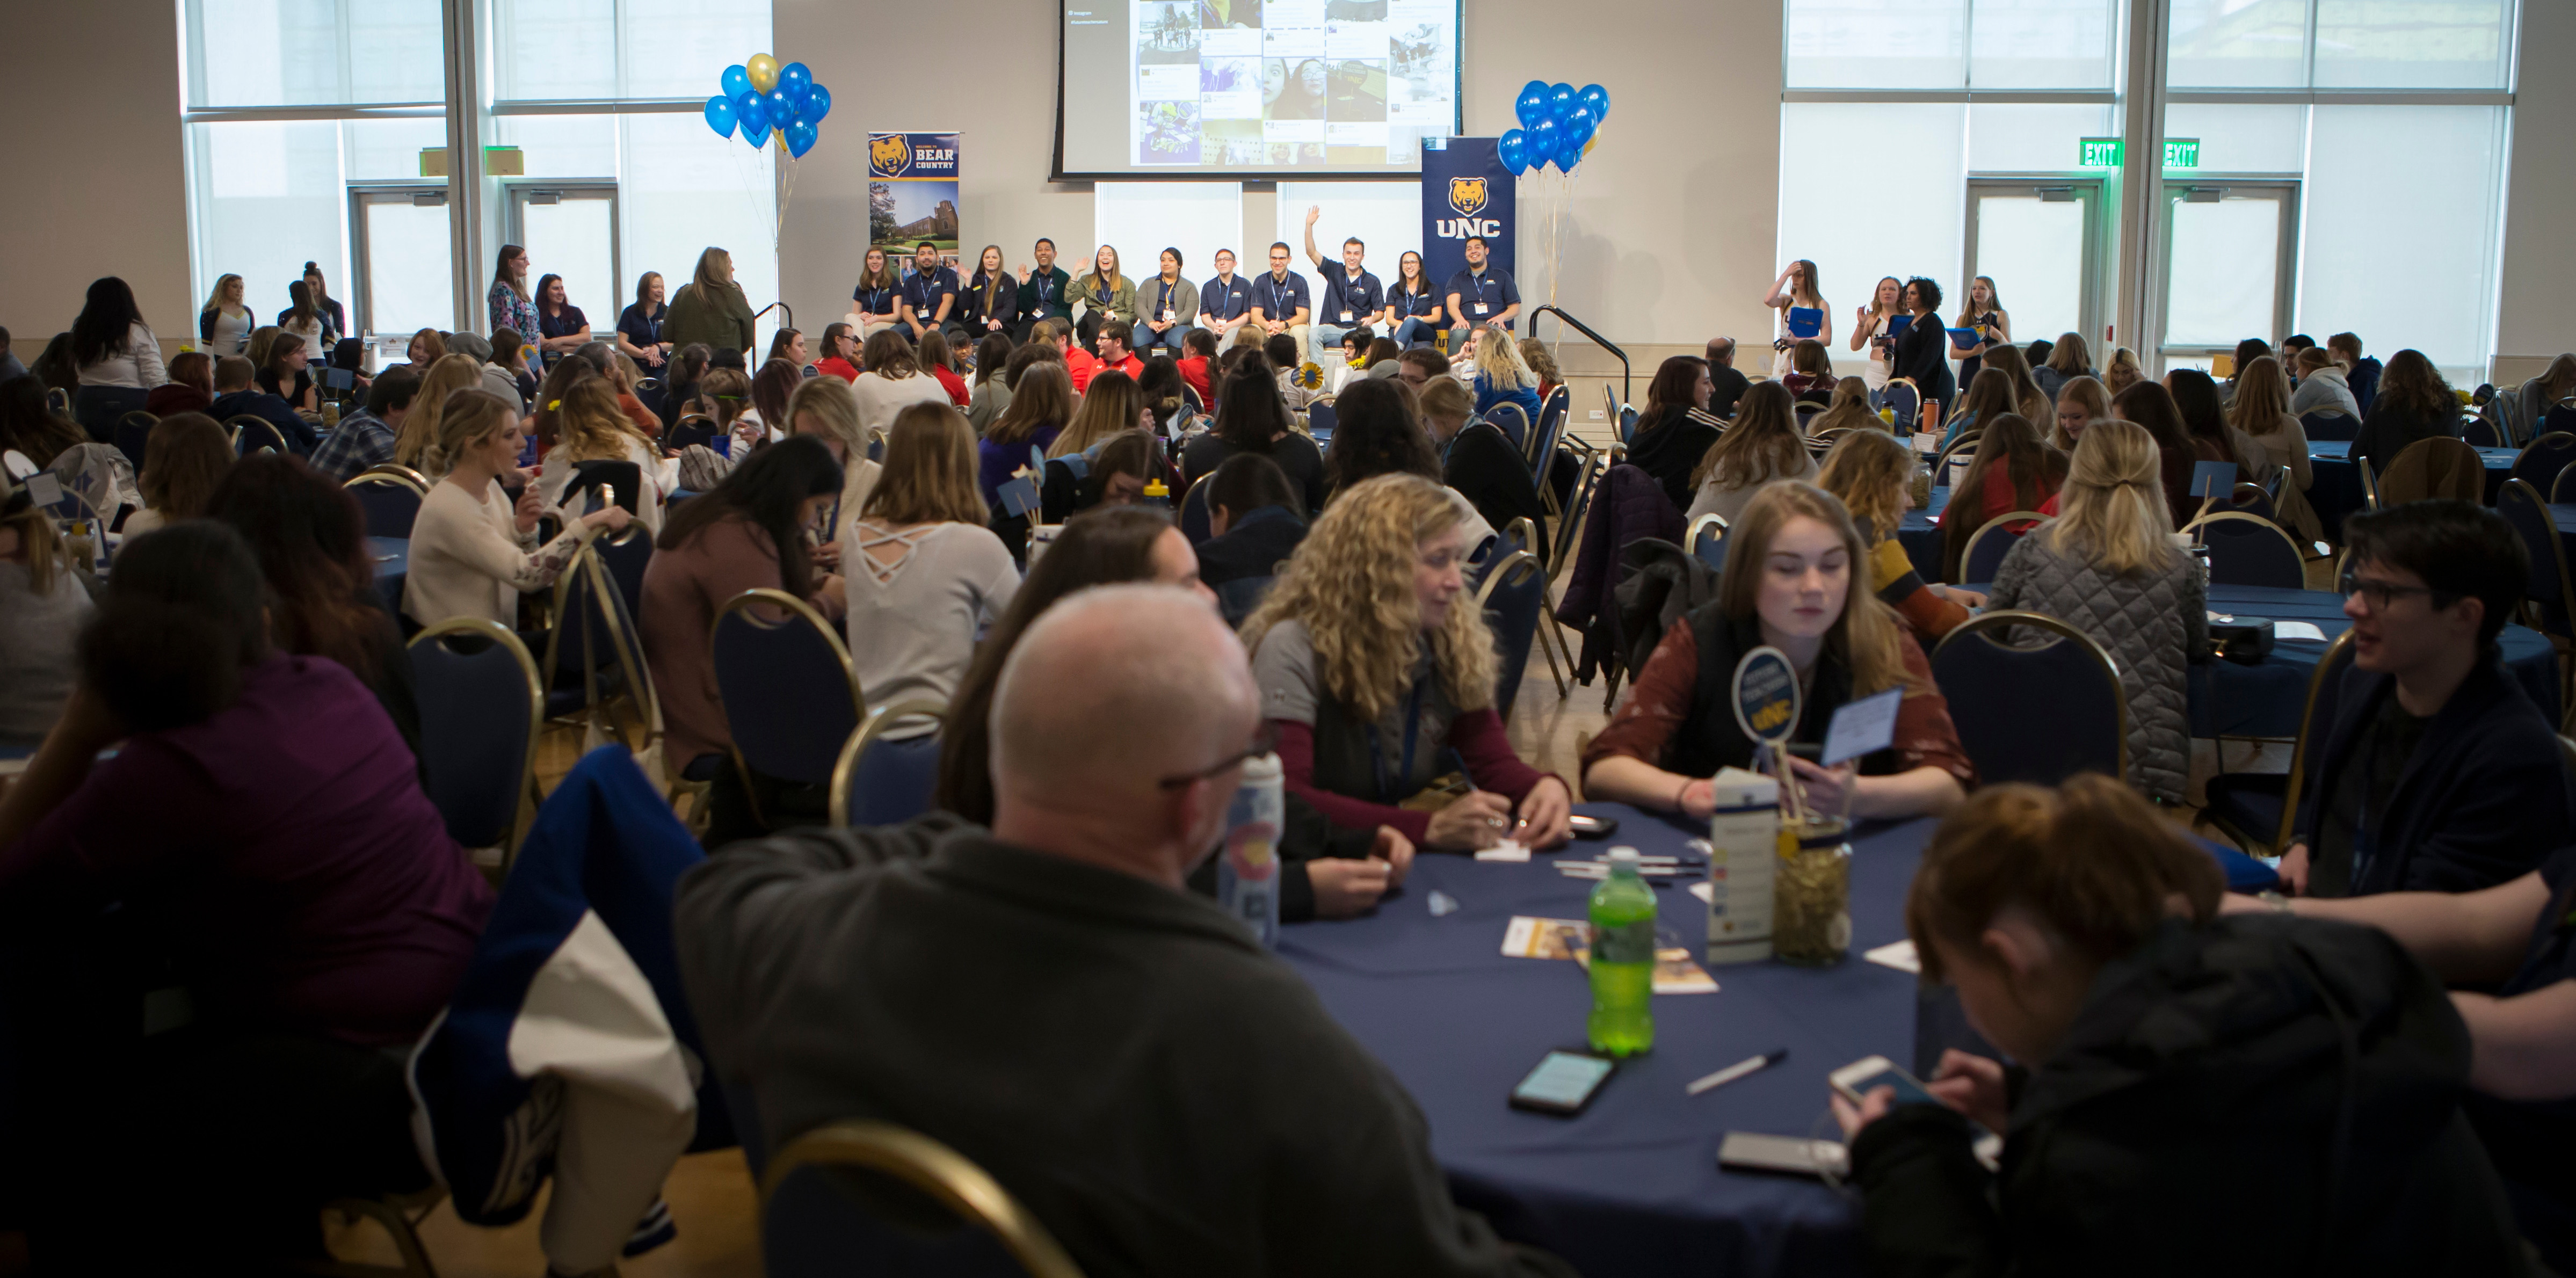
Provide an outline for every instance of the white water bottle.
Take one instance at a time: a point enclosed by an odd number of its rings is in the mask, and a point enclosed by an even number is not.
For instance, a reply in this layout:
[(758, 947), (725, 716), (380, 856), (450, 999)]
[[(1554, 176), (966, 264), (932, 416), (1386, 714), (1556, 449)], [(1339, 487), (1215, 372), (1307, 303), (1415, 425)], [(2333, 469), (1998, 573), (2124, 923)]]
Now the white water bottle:
[(1265, 948), (1275, 948), (1279, 932), (1280, 863), (1278, 845), (1284, 822), (1283, 770), (1275, 754), (1265, 754), (1247, 761), (1229, 811), (1228, 828), (1219, 856), (1217, 891), (1218, 904), (1249, 927)]

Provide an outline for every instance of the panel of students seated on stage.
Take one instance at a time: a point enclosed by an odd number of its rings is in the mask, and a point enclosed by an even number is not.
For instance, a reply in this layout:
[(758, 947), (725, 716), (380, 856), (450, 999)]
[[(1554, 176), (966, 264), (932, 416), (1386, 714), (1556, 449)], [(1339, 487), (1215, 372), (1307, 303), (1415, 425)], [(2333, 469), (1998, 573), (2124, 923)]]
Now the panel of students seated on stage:
[(1454, 135), (1458, 125), (1459, 0), (1064, 0), (1059, 122), (1059, 166), (1066, 175), (1152, 174), (1220, 170), (1245, 174), (1412, 172), (1418, 168), (1421, 138)]

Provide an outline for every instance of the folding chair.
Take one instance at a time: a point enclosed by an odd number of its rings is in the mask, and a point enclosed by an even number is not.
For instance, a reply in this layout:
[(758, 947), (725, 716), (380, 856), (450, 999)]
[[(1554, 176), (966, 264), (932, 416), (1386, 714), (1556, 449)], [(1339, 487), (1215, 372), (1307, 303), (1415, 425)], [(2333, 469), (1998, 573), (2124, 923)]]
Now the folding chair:
[[(948, 712), (948, 702), (934, 697), (913, 697), (874, 708), (844, 746), (835, 762), (831, 783), (830, 820), (835, 827), (894, 825), (907, 821), (929, 809), (940, 763), (940, 726)], [(917, 735), (891, 739), (886, 735), (896, 725), (915, 726), (926, 717), (932, 730)]]
[(1179, 528), (1194, 546), (1210, 539), (1213, 535), (1211, 510), (1208, 504), (1207, 488), (1213, 476), (1212, 471), (1191, 483), (1184, 494), (1177, 521)]
[(1500, 653), (1495, 707), (1507, 722), (1521, 684), (1546, 601), (1547, 578), (1535, 557), (1522, 550), (1502, 557), (1477, 588), (1476, 605), (1494, 631)]
[[(1982, 614), (1953, 629), (1934, 650), (1930, 662), (1935, 680), (1949, 704), (1958, 735), (1983, 784), (2017, 781), (2052, 787), (2075, 775), (2095, 771), (2125, 781), (2127, 708), (2115, 661), (2081, 629), (2035, 612), (2008, 610)], [(2032, 648), (2010, 644), (2005, 633), (2017, 626), (2040, 632), (2048, 641)], [(2045, 714), (2031, 714), (2032, 706), (2047, 706)]]
[[(721, 606), (711, 632), (711, 651), (721, 708), (726, 718), (734, 760), (753, 799), (755, 818), (768, 825), (768, 815), (759, 812), (753, 773), (807, 786), (829, 785), (841, 750), (866, 718), (865, 700), (841, 634), (804, 601), (778, 590), (762, 588), (744, 592)], [(847, 690), (846, 704), (834, 690)]]
[[(504, 877), (539, 796), (533, 763), (544, 722), (545, 690), (535, 662), (517, 635), (488, 619), (459, 617), (428, 626), (407, 644), (417, 690), (425, 790), (457, 844), (476, 853), (491, 852), (491, 869)], [(455, 640), (480, 641), (460, 647)]]
[(2360, 423), (2355, 417), (2334, 409), (2318, 409), (2302, 415), (2300, 421), (2306, 437), (2312, 441), (2351, 441), (2357, 436)]
[(1718, 514), (1710, 513), (1700, 517), (1691, 524), (1684, 542), (1691, 553), (1712, 570), (1722, 572), (1726, 553), (1724, 538), (1728, 529), (1728, 522)]
[(408, 476), (416, 473), (397, 467), (376, 467), (363, 472), (343, 485), (358, 503), (365, 520), (367, 535), (373, 537), (408, 539), (426, 494), (426, 483), (416, 483)]
[(2276, 524), (2248, 512), (2221, 510), (2202, 515), (2185, 526), (2184, 533), (2196, 532), (2209, 553), (2210, 584), (2300, 590), (2306, 586), (2305, 559), (2293, 538)]
[(2328, 644), (2309, 682), (2287, 774), (2223, 773), (2205, 782), (2203, 806), (2195, 820), (2207, 820), (2251, 856), (2276, 858), (2285, 852), (2290, 842), (2312, 749), (2320, 747), (2334, 715), (2341, 677), (2353, 654), (2349, 629)]
[(2509, 478), (2522, 480), (2535, 486), (2550, 481), (2569, 464), (2576, 463), (2576, 434), (2555, 430), (2538, 437), (2518, 453)]
[(1534, 474), (1538, 472), (1542, 460), (1551, 456), (1556, 440), (1563, 432), (1570, 405), (1570, 388), (1559, 384), (1542, 404), (1538, 422), (1527, 440), (1524, 455)]
[[(876, 1121), (843, 1121), (825, 1125), (797, 1137), (768, 1160), (759, 1177), (763, 1268), (773, 1278), (796, 1278), (853, 1273), (992, 1274), (1020, 1271), (1034, 1278), (1083, 1278), (1080, 1271), (1044, 1226), (988, 1174), (951, 1148), (918, 1132)], [(935, 1207), (958, 1226), (946, 1232), (927, 1232), (920, 1217), (923, 1206)]]
[(1961, 557), (1961, 582), (1991, 583), (2004, 559), (2015, 544), (2036, 527), (2015, 532), (2008, 525), (2027, 522), (2040, 526), (2053, 521), (2050, 517), (2036, 511), (2012, 511), (1996, 517), (1977, 528), (1970, 536)]
[(1526, 460), (1532, 428), (1525, 411), (1517, 404), (1506, 401), (1498, 403), (1484, 415), (1483, 420), (1501, 430), (1516, 450), (1521, 451)]
[(226, 423), (232, 430), (236, 455), (247, 456), (263, 450), (283, 454), (291, 452), (280, 430), (266, 419), (242, 413), (232, 418)]

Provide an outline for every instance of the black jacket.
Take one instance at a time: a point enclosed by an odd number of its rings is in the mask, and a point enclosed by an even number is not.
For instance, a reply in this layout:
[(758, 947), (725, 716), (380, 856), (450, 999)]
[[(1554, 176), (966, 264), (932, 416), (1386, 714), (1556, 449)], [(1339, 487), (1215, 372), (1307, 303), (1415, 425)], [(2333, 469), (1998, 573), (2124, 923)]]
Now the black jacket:
[[(1479, 515), (1500, 534), (1514, 519), (1526, 517), (1542, 530), (1546, 526), (1545, 509), (1529, 466), (1499, 429), (1481, 422), (1467, 425), (1443, 450), (1443, 482), (1466, 498)], [(1531, 551), (1544, 562), (1548, 548), (1543, 537)]]
[(2404, 448), (2423, 439), (2459, 434), (2457, 416), (2446, 414), (2439, 419), (2430, 419), (2384, 402), (2369, 409), (2347, 452), (2348, 457), (2357, 462), (2366, 459), (2372, 464), (2374, 474), (2383, 471)]
[(1572, 1273), (1556, 1258), (1501, 1243), (1481, 1219), (1454, 1207), (1421, 1113), (1395, 1077), (1331, 1017), (1304, 980), (1213, 904), (1139, 877), (1015, 847), (943, 813), (897, 827), (790, 831), (728, 845), (684, 876), (676, 897), (679, 964), (714, 1068), (730, 1085), (751, 1087), (770, 1150), (826, 1121), (878, 1119), (903, 1124), (947, 1144), (995, 1177), (1090, 1274), (1334, 1274), (1349, 1278)]
[(1711, 365), (1709, 372), (1713, 389), (1708, 411), (1711, 415), (1724, 419), (1731, 419), (1742, 396), (1749, 390), (1751, 383), (1745, 374), (1729, 365)]
[(1201, 580), (1211, 587), (1242, 579), (1275, 576), (1278, 565), (1292, 555), (1307, 532), (1307, 523), (1285, 506), (1266, 506), (1247, 512), (1231, 524), (1228, 531), (1196, 546)]
[[(2576, 819), (2552, 726), (2490, 651), (2427, 726), (2389, 799), (2372, 855), (2351, 895), (2398, 891), (2466, 892), (2500, 884), (2536, 869), (2553, 849), (2576, 841)], [(2340, 682), (2332, 728), (2304, 787), (2298, 833), (2311, 838), (2317, 829), (2329, 779), (2354, 762), (2354, 749), (2394, 689), (2393, 677), (2348, 667)]]
[(1940, 317), (1936, 314), (1924, 316), (1909, 325), (1894, 341), (1889, 370), (1891, 376), (1911, 379), (1924, 400), (1940, 400), (1946, 412), (1955, 393), (1956, 383), (1948, 362), (1949, 338)]
[(2177, 920), (2101, 972), (2061, 1045), (2023, 1083), (2012, 1107), (1999, 1173), (1988, 1174), (1971, 1156), (1969, 1124), (1945, 1107), (1908, 1105), (1864, 1130), (1851, 1149), (1856, 1180), (1866, 1190), (1862, 1236), (1879, 1275), (2191, 1275), (2195, 1278), (2316, 1274), (2346, 1278), (2524, 1274), (2527, 1266), (2495, 1172), (2461, 1112), (2470, 1052), (2467, 1031), (2438, 981), (2381, 931), (2260, 914), (2225, 918), (2197, 930)]
[(1651, 474), (1677, 511), (1688, 511), (1696, 496), (1691, 476), (1708, 451), (1720, 438), (1720, 431), (1691, 417), (1687, 409), (1679, 409), (1651, 421), (1641, 420), (1629, 447), (1628, 462)]

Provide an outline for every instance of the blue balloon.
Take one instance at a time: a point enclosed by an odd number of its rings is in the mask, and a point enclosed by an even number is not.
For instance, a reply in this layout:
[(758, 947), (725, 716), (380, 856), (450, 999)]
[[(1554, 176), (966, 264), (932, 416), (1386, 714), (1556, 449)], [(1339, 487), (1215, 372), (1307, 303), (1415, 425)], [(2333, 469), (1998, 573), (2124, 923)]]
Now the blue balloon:
[(818, 142), (818, 131), (812, 123), (796, 122), (786, 127), (783, 132), (784, 140), (793, 158), (801, 158)]
[(763, 96), (769, 112), (769, 123), (773, 128), (782, 129), (797, 118), (800, 107), (790, 99), (782, 87), (776, 87)]
[(1605, 122), (1610, 103), (1610, 96), (1604, 87), (1596, 83), (1585, 86), (1577, 96), (1584, 103), (1592, 107), (1596, 124)]
[(1561, 82), (1548, 89), (1546, 106), (1549, 118), (1562, 122), (1570, 111), (1576, 100), (1574, 91), (1570, 85)]
[(1562, 126), (1567, 129), (1578, 147), (1582, 144), (1588, 142), (1597, 130), (1597, 120), (1588, 106), (1578, 101), (1570, 111)]
[(717, 95), (709, 98), (703, 109), (704, 118), (708, 126), (720, 137), (731, 137), (736, 127), (736, 114), (732, 103), (725, 96)]
[(1553, 119), (1543, 118), (1527, 130), (1527, 155), (1531, 169), (1542, 168), (1557, 156), (1563, 135), (1563, 126)]
[(1546, 118), (1546, 96), (1547, 86), (1542, 82), (1534, 80), (1524, 87), (1515, 101), (1515, 115), (1524, 128), (1534, 126), (1539, 119)]
[(831, 94), (825, 86), (817, 83), (810, 85), (806, 99), (798, 117), (801, 123), (818, 124), (828, 113), (832, 104)]
[(1514, 175), (1519, 176), (1528, 166), (1527, 146), (1529, 140), (1522, 129), (1515, 129), (1505, 132), (1499, 139), (1497, 148), (1499, 161)]
[(747, 70), (742, 64), (737, 63), (725, 69), (720, 76), (720, 85), (727, 99), (738, 99), (742, 93), (750, 91), (752, 87)]
[(809, 68), (801, 62), (790, 62), (780, 69), (776, 88), (786, 94), (790, 102), (800, 109), (813, 82)]
[(771, 127), (767, 99), (754, 90), (746, 89), (733, 100), (736, 118), (746, 140), (756, 148), (765, 140)]

